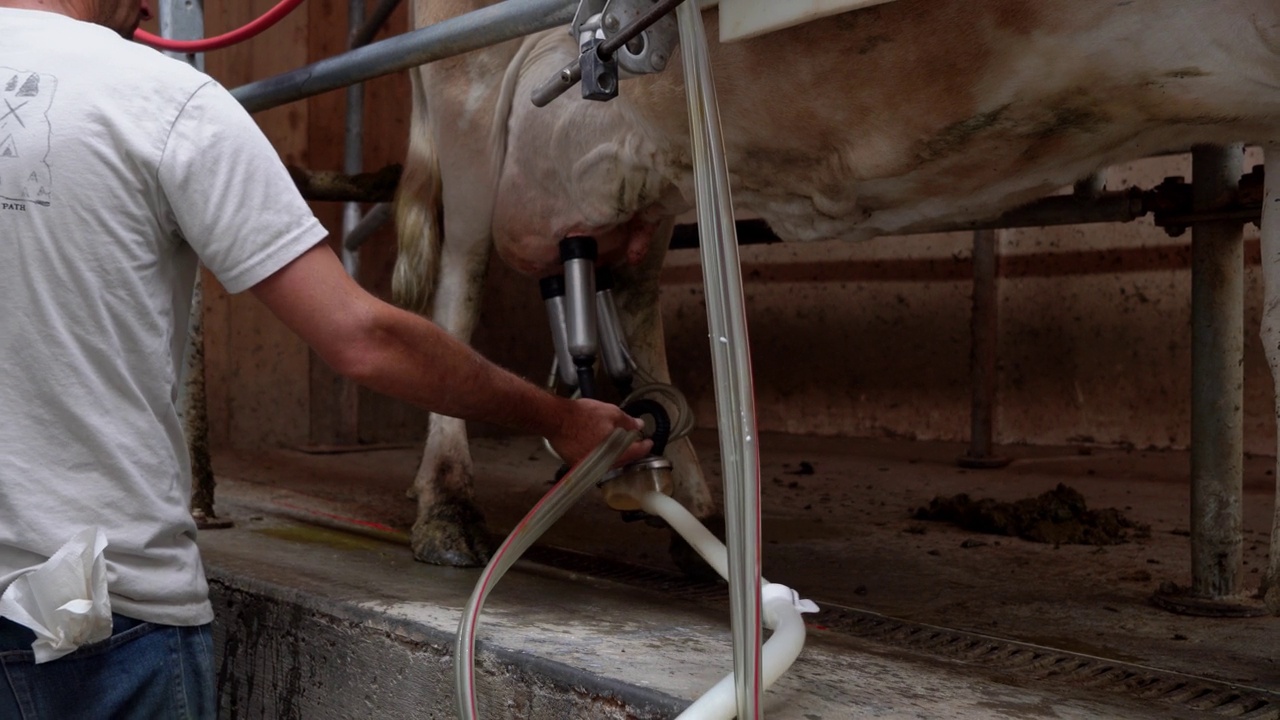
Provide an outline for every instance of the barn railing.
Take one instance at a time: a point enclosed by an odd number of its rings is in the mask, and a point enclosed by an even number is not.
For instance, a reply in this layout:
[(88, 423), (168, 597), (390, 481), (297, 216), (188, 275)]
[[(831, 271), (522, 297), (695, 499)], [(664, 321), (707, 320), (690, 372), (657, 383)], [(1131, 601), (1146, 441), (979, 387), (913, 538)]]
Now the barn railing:
[(232, 94), (249, 112), (257, 112), (384, 75), (498, 44), (544, 30), (567, 25), (571, 22), (577, 3), (570, 0), (508, 0), (381, 41), (275, 76), (233, 89)]

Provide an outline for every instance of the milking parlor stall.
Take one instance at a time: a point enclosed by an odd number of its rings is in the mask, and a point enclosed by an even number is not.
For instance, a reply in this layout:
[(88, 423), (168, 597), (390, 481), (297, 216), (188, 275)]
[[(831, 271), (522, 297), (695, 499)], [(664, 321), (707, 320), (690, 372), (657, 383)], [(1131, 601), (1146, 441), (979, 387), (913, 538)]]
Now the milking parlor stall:
[(1277, 531), (1275, 374), (1280, 364), (1280, 201), (1266, 181), (1279, 173), (1280, 9), (1260, 0), (1100, 3), (931, 0), (720, 1), (638, 0), (349, 0), (170, 2), (145, 29), (169, 39), (218, 38), (171, 51), (231, 88), (269, 137), (360, 285), (438, 323), (494, 361), (550, 391), (616, 402), (643, 420), (655, 454), (621, 468), (610, 466), (635, 435), (619, 432), (577, 467), (564, 467), (541, 439), (443, 417), (361, 388), (335, 374), (249, 294), (231, 296), (204, 273), (183, 403), (195, 469), (193, 508), (214, 601), (220, 717), (233, 718), (1280, 718), (1280, 535)]

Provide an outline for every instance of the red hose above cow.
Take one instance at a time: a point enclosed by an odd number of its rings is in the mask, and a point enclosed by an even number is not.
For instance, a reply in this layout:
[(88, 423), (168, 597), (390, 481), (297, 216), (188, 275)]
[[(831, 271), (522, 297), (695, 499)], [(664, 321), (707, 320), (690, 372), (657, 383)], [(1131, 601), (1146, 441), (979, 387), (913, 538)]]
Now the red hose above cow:
[(258, 18), (239, 28), (217, 36), (196, 40), (175, 40), (160, 37), (140, 29), (135, 32), (134, 39), (156, 48), (176, 52), (194, 53), (212, 51), (228, 47), (256, 36), (278, 22), (301, 4), (304, 0), (281, 0), (275, 6)]

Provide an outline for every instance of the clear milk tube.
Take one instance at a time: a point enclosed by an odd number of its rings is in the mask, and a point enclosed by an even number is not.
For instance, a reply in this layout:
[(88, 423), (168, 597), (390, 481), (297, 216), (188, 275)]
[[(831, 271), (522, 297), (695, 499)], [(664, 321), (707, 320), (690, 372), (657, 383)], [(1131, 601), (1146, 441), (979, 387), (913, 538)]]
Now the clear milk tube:
[(749, 346), (737, 242), (719, 113), (711, 70), (707, 40), (698, 3), (690, 0), (677, 9), (683, 68), (689, 111), (701, 254), (709, 324), (725, 494), (734, 660), (734, 679), (739, 719), (756, 720), (759, 716), (760, 697), (763, 684), (761, 652), (762, 628), (759, 462)]

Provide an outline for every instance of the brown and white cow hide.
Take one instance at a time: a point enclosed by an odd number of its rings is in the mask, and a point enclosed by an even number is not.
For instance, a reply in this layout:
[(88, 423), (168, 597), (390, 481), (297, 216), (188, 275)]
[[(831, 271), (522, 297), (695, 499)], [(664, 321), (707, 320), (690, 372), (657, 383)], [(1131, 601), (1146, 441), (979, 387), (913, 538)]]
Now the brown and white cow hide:
[[(988, 219), (1115, 163), (1205, 143), (1280, 142), (1280, 4), (1272, 0), (900, 0), (735, 43), (711, 46), (735, 206), (763, 218), (784, 239), (862, 238), (910, 231), (937, 221)], [(691, 208), (693, 196), (688, 124), (678, 53), (665, 73), (623, 81), (619, 98), (607, 103), (584, 101), (573, 90), (540, 110), (530, 103), (529, 94), (577, 55), (567, 31), (559, 29), (417, 69), (412, 135), (399, 212), (402, 253), (395, 280), (401, 298), (466, 340), (477, 322), (481, 282), (491, 247), (514, 268), (534, 277), (557, 273), (557, 241), (568, 235), (590, 235), (601, 244), (603, 261), (628, 267), (620, 303), (640, 365), (660, 380), (668, 377), (657, 300), (657, 274), (675, 215)], [(485, 559), (483, 523), (471, 497), (472, 466), (461, 421), (435, 416), (415, 486), (420, 508), (413, 545), (420, 560), (472, 565)], [(1267, 296), (1263, 333), (1273, 374), (1280, 368), (1280, 217), (1269, 190), (1262, 234)], [(697, 460), (686, 443), (676, 446), (677, 498), (705, 518), (713, 509)], [(458, 0), (415, 0), (415, 24), (421, 26), (488, 4)], [(1280, 178), (1280, 151), (1267, 153), (1268, 178)], [(708, 33), (717, 35), (715, 11), (706, 12)]]

